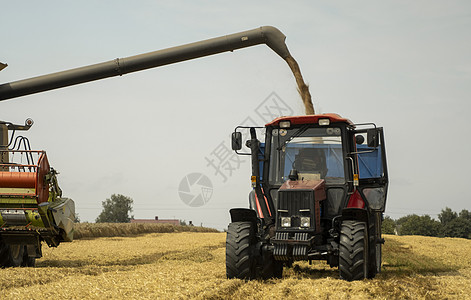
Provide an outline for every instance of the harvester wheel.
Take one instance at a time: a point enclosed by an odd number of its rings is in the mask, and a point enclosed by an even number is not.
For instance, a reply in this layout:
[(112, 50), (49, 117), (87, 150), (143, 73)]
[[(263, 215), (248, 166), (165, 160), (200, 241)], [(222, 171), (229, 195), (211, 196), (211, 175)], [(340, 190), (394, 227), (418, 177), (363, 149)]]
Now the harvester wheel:
[(341, 229), (339, 253), (339, 269), (341, 278), (349, 281), (365, 279), (368, 275), (368, 234), (366, 224), (365, 222), (352, 221), (348, 220), (342, 223)]
[(14, 245), (9, 245), (10, 251), (10, 266), (13, 267), (18, 267), (22, 265), (23, 263), (24, 249), (24, 245), (16, 244)]
[(9, 265), (9, 248), (7, 244), (5, 244), (1, 239), (0, 242), (0, 266), (1, 268), (8, 267)]
[(24, 245), (11, 245), (7, 244), (0, 240), (0, 267), (18, 267), (23, 265), (24, 247), (25, 249)]
[(29, 256), (25, 245), (25, 248), (24, 253), (22, 266), (25, 267), (35, 267), (36, 259), (35, 257), (31, 257)]
[(35, 267), (36, 259), (35, 257), (28, 257), (26, 263), (27, 261), (27, 266), (30, 267)]
[(234, 222), (229, 224), (226, 239), (226, 274), (228, 278), (251, 279), (255, 277), (256, 263), (254, 256), (254, 247), (255, 235), (253, 225), (251, 222)]

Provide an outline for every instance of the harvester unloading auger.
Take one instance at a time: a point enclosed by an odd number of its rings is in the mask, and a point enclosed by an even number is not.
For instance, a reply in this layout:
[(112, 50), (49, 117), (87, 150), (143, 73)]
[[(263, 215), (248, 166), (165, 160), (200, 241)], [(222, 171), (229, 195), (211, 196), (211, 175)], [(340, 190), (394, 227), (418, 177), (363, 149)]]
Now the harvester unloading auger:
[[(8, 139), (8, 130), (28, 130), (32, 123), (22, 126), (0, 121), (0, 148), (2, 152), (0, 170), (0, 266), (33, 266), (35, 259), (41, 257), (41, 242), (45, 241), (50, 247), (58, 246), (61, 241), (71, 241), (73, 237), (74, 204), (71, 200), (61, 198), (61, 191), (57, 185), (56, 172), (50, 167), (44, 151), (32, 151), (28, 148), (16, 151), (11, 145), (12, 138)], [(290, 54), (284, 41), (286, 37), (277, 28), (266, 26), (251, 30), (157, 51), (87, 66), (0, 85), (0, 101), (41, 92), (111, 77), (174, 63), (261, 44), (266, 44), (287, 62), (293, 71), (306, 107), (306, 114), (314, 114), (307, 87), (304, 83), (296, 62)], [(28, 160), (26, 164), (14, 162), (13, 157), (19, 158), (22, 154)], [(1, 64), (3, 69), (7, 64)], [(37, 158), (32, 158), (35, 153)]]

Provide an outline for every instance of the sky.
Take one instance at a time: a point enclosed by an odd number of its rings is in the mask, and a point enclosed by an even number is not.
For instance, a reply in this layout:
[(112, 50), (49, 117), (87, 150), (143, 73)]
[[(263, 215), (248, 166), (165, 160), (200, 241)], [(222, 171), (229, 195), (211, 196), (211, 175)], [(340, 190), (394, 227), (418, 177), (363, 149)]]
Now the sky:
[[(245, 1), (7, 1), (2, 4), (0, 61), (10, 65), (0, 73), (0, 83), (4, 83), (171, 47), (268, 25), (275, 26), (286, 35), (286, 43), (308, 83), (317, 113), (337, 113), (357, 123), (373, 122), (384, 128), (390, 180), (386, 214), (395, 219), (411, 213), (436, 217), (446, 205), (456, 211), (471, 209), (468, 188), (471, 144), (468, 131), (471, 89), (471, 3), (466, 1)], [(93, 222), (101, 211), (101, 203), (113, 194), (123, 194), (134, 199), (133, 217), (190, 220), (195, 224), (222, 229), (230, 222), (229, 208), (247, 207), (250, 188), (250, 164), (246, 157), (236, 157), (224, 150), (230, 147), (230, 134), (236, 126), (248, 120), (264, 125), (266, 117), (262, 111), (274, 103), (284, 106), (278, 113), (304, 114), (294, 79), (285, 61), (263, 44), (248, 48), (89, 83), (0, 102), (0, 120), (22, 124), (27, 117), (36, 122), (26, 135), (35, 149), (46, 150), (52, 166), (60, 172), (59, 181), (65, 196), (74, 199), (81, 220)], [(190, 183), (196, 179), (205, 178), (206, 198), (203, 205), (187, 204), (179, 191), (197, 195), (201, 187)], [(224, 158), (225, 165), (217, 165), (218, 158)]]

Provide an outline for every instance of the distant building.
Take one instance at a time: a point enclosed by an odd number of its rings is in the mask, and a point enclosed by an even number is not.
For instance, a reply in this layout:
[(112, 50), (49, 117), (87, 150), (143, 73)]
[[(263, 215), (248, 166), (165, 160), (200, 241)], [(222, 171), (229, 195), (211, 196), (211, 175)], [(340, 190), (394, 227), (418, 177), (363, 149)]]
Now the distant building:
[(158, 223), (165, 224), (180, 225), (180, 221), (176, 219), (159, 219), (158, 216), (155, 216), (155, 219), (131, 219), (130, 222), (133, 223)]

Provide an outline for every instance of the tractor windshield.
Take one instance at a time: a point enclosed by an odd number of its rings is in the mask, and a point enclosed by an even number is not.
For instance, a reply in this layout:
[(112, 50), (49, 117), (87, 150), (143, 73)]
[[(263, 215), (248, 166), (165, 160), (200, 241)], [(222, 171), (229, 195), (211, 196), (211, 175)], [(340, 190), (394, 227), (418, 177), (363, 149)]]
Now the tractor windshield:
[(341, 184), (345, 182), (344, 162), (342, 148), (341, 129), (336, 127), (322, 128), (301, 127), (292, 129), (272, 129), (271, 152), (271, 160), (269, 166), (269, 181), (271, 185), (281, 184), (287, 180), (291, 169), (296, 169), (299, 175), (299, 179), (308, 180), (314, 180), (325, 179), (326, 184)]

